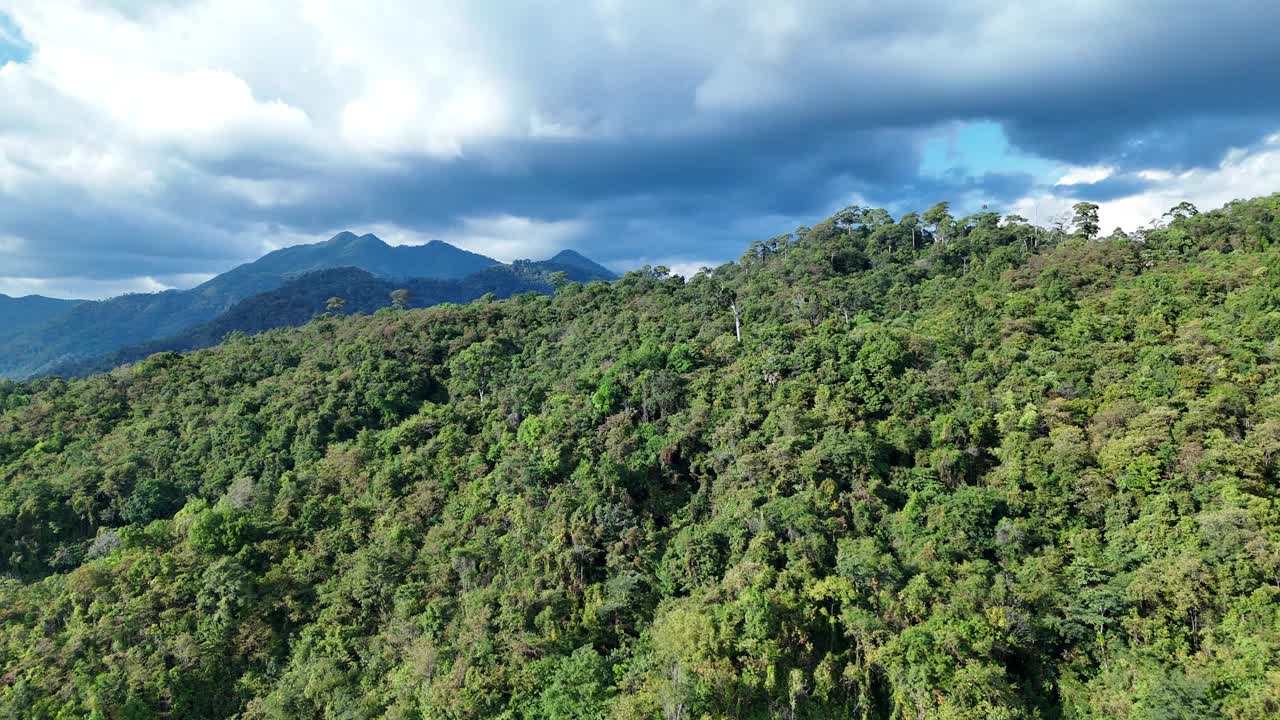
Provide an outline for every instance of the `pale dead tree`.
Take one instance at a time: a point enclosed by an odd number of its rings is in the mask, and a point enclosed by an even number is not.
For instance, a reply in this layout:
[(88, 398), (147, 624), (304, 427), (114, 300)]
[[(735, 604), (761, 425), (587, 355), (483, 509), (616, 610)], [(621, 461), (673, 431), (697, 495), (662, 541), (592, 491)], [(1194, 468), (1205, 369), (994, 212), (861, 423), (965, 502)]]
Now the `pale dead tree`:
[(708, 303), (728, 308), (732, 313), (734, 320), (735, 338), (740, 344), (742, 339), (742, 306), (739, 300), (737, 290), (726, 285), (718, 275), (707, 274), (700, 280), (702, 291)]

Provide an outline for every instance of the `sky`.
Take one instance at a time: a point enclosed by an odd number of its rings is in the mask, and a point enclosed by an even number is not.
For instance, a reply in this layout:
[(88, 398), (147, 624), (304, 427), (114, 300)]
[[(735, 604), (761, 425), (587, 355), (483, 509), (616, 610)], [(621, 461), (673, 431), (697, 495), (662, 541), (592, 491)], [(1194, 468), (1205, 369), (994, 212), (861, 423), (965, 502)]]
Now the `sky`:
[(850, 204), (885, 207), (896, 215), (947, 199), (959, 213), (988, 207), (1048, 223), (1080, 199), (1100, 203), (1103, 227), (1138, 228), (1184, 199), (1204, 208), (1280, 190), (1280, 4), (1263, 0), (1079, 0), (1072, 2), (741, 0), (418, 1), (402, 0), (0, 0), (0, 293), (92, 298), (192, 285), (280, 246), (324, 240), (344, 228), (401, 245), (439, 239), (500, 259), (543, 258), (572, 247), (617, 270), (662, 264), (684, 273), (737, 258), (749, 243), (813, 223)]

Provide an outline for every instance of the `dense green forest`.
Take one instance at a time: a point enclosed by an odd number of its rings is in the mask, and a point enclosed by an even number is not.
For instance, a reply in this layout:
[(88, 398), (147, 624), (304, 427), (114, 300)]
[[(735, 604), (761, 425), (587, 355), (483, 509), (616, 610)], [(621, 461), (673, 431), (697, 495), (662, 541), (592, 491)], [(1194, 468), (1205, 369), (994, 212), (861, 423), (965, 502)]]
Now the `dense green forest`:
[(954, 219), (944, 205), (894, 220), (885, 211), (851, 208), (811, 228), (753, 244), (740, 260), (685, 280), (653, 267), (611, 282), (565, 283), (553, 294), (316, 321), (184, 355), (166, 353), (88, 380), (0, 384), (0, 717), (114, 720), (153, 718), (567, 718), (1258, 719), (1280, 715), (1280, 194), (1202, 213), (1181, 205), (1158, 230), (1099, 238), (1092, 208), (1081, 204), (1074, 227), (1049, 232), (992, 212)]

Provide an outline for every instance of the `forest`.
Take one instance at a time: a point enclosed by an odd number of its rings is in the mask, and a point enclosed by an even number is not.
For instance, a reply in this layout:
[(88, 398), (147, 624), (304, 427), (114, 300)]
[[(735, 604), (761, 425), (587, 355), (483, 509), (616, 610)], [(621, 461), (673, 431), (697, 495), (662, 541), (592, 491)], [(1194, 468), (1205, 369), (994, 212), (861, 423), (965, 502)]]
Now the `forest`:
[(908, 720), (1277, 718), (1280, 701), (1280, 193), (1202, 212), (1185, 203), (1143, 232), (1099, 235), (1096, 205), (1078, 204), (1074, 221), (1049, 230), (991, 211), (955, 218), (946, 203), (894, 219), (886, 210), (852, 207), (810, 227), (752, 244), (738, 261), (683, 278), (652, 266), (610, 282), (559, 282), (555, 292), (315, 320), (189, 353), (166, 352), (88, 379), (0, 382), (0, 716), (41, 720), (199, 718), (347, 720), (845, 718)]

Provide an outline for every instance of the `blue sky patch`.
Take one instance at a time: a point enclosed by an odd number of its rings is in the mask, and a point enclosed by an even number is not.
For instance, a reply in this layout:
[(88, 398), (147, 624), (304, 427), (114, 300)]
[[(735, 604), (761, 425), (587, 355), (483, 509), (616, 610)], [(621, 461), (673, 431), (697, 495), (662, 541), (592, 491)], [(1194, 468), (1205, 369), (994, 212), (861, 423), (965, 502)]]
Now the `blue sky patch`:
[(10, 16), (0, 11), (0, 66), (12, 62), (24, 62), (31, 56), (31, 45), (23, 36), (20, 29)]
[(1001, 124), (986, 120), (956, 123), (945, 128), (943, 132), (927, 141), (923, 150), (920, 171), (921, 175), (944, 178), (980, 177), (986, 175), (1027, 174), (1041, 181), (1052, 181), (1060, 169), (1060, 164), (1021, 151), (1011, 145)]

